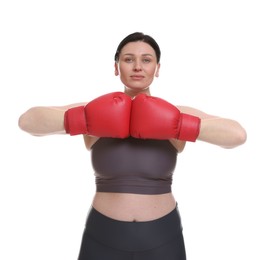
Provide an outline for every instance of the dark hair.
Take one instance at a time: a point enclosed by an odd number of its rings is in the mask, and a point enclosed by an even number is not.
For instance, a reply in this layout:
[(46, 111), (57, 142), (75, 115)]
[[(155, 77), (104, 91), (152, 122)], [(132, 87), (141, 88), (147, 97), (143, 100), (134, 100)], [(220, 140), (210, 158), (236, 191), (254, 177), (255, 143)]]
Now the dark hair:
[(161, 53), (159, 45), (157, 43), (151, 36), (143, 34), (142, 32), (136, 32), (129, 35), (122, 40), (118, 46), (114, 57), (115, 61), (118, 62), (120, 53), (122, 49), (126, 44), (130, 42), (134, 42), (141, 41), (146, 43), (150, 45), (154, 50), (156, 54), (157, 62), (158, 64), (160, 61), (160, 59)]

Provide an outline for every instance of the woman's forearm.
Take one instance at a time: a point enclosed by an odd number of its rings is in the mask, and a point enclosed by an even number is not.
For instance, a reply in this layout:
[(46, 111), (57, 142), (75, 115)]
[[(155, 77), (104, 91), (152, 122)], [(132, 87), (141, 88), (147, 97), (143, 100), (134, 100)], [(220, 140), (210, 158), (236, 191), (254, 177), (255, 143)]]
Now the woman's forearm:
[(247, 137), (245, 129), (236, 121), (229, 119), (222, 118), (216, 117), (211, 118), (203, 119), (201, 121), (200, 133), (197, 139), (203, 141), (210, 143), (226, 148), (233, 148), (242, 144), (245, 143)]
[(58, 108), (54, 107), (33, 107), (28, 110), (20, 116), (18, 123), (19, 126), (22, 130), (27, 132), (33, 135), (40, 136), (54, 134), (63, 134), (65, 133), (64, 124), (64, 117), (65, 109)]

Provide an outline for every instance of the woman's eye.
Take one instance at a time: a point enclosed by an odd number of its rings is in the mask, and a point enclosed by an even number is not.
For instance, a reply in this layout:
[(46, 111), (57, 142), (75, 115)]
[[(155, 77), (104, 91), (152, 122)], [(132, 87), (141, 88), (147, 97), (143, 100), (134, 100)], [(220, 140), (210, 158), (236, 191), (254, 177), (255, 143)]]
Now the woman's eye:
[(150, 59), (143, 59), (144, 64), (145, 63), (149, 63), (150, 61)]
[(133, 59), (131, 58), (125, 58), (125, 62), (129, 63), (133, 62)]

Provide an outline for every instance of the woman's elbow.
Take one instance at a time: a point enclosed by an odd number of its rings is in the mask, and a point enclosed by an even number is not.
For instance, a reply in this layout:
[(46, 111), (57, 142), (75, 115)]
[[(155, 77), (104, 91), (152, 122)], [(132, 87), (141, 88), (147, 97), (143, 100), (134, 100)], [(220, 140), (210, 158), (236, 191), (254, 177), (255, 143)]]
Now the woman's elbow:
[(245, 143), (247, 139), (247, 133), (245, 129), (241, 127), (242, 128), (238, 131), (237, 138), (236, 138), (238, 142), (238, 145), (241, 145)]
[(34, 121), (32, 113), (35, 112), (31, 110), (33, 110), (32, 108), (30, 109), (21, 115), (18, 120), (18, 127), (22, 130), (31, 134), (32, 134), (32, 130), (33, 122)]
[(231, 143), (230, 141), (227, 145), (223, 145), (224, 148), (228, 148), (228, 149), (237, 147), (238, 146), (242, 145), (246, 142), (247, 138), (247, 133), (245, 129), (241, 127), (236, 131), (235, 132), (231, 139)]
[(26, 118), (25, 113), (21, 115), (18, 120), (18, 126), (21, 130), (25, 131), (27, 128), (27, 122)]

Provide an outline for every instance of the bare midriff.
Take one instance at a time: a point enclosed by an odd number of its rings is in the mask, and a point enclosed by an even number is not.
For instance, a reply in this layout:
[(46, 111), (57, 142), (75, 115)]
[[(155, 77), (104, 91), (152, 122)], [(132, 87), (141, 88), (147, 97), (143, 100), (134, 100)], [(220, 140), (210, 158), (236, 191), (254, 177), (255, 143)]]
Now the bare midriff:
[(115, 220), (126, 221), (132, 222), (133, 221), (139, 222), (142, 221), (149, 221), (157, 219), (166, 215), (173, 210), (176, 206), (176, 202), (174, 198), (172, 193), (161, 194), (157, 195), (151, 195), (133, 194), (121, 193), (97, 192), (94, 197), (92, 205), (95, 209), (104, 215)]

